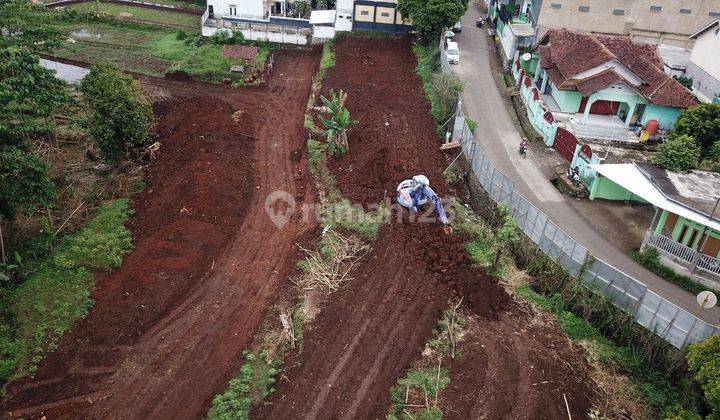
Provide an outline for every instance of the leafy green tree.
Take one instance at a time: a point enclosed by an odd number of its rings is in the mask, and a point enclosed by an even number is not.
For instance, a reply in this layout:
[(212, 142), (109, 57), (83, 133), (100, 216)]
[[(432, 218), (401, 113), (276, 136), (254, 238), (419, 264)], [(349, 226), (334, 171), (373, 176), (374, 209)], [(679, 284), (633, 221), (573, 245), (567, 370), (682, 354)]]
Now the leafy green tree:
[(714, 335), (699, 343), (692, 344), (687, 351), (686, 356), (690, 369), (694, 372), (694, 376), (703, 390), (707, 404), (713, 410), (714, 416), (707, 418), (720, 418), (720, 335)]
[(48, 167), (37, 157), (17, 147), (11, 146), (0, 146), (0, 215), (9, 218), (14, 218), (17, 208), (21, 206), (28, 207), (39, 205), (48, 206), (56, 196), (54, 185), (47, 175)]
[(674, 172), (687, 171), (698, 167), (700, 160), (700, 147), (693, 137), (686, 135), (674, 136), (666, 142), (659, 146), (652, 160), (656, 164), (664, 168)]
[(39, 64), (39, 57), (26, 48), (14, 46), (0, 49), (0, 145), (20, 145), (31, 137), (50, 134), (54, 129), (54, 125), (52, 117), (56, 108), (62, 104), (70, 101), (66, 88), (66, 84), (55, 76), (51, 71), (46, 69)]
[(92, 66), (90, 73), (82, 81), (80, 86), (84, 100), (89, 106), (92, 112), (89, 120), (90, 131), (100, 150), (103, 157), (110, 162), (117, 162), (126, 157), (128, 152), (131, 148), (145, 144), (149, 140), (148, 127), (153, 117), (152, 111), (139, 86), (133, 79), (125, 75), (116, 67), (105, 64)]
[(8, 36), (0, 36), (0, 49), (12, 46), (27, 48), (34, 53), (47, 53), (59, 46), (66, 33), (53, 24), (54, 17), (42, 3), (25, 0), (2, 0), (0, 4), (0, 26), (5, 34), (12, 34)]
[(689, 89), (691, 89), (692, 88), (693, 78), (689, 78), (684, 76), (673, 76), (674, 79), (677, 80), (680, 84)]
[(404, 17), (412, 19), (413, 24), (420, 33), (426, 42), (439, 38), (444, 27), (452, 27), (463, 15), (467, 9), (468, 0), (399, 0), (398, 5), (398, 10)]
[(707, 155), (716, 141), (720, 138), (720, 104), (716, 104), (704, 103), (684, 110), (676, 120), (675, 127), (672, 137), (686, 135), (690, 136), (698, 142), (703, 156)]
[(330, 98), (321, 95), (321, 99), (324, 105), (319, 111), (329, 113), (330, 118), (325, 118), (321, 115), (317, 116), (326, 129), (328, 149), (331, 154), (338, 158), (343, 156), (347, 151), (348, 147), (347, 134), (347, 128), (358, 122), (351, 119), (349, 110), (344, 105), (347, 95), (342, 89), (337, 95), (332, 89)]

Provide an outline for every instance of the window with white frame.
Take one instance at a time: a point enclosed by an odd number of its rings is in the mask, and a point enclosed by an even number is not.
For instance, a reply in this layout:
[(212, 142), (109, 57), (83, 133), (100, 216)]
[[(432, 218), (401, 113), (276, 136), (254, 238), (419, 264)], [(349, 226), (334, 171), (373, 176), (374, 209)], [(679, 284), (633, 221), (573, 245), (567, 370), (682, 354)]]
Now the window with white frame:
[(235, 5), (229, 5), (229, 15), (233, 16), (237, 15), (237, 6)]

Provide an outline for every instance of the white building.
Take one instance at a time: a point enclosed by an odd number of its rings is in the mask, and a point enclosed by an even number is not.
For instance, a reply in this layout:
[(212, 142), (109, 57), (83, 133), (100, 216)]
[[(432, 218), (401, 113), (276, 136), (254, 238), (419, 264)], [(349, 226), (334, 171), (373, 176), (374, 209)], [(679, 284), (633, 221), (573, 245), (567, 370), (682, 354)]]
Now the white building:
[[(270, 10), (268, 3), (264, 0), (207, 0), (208, 17), (213, 19), (234, 18), (238, 18), (262, 20), (269, 18)], [(287, 3), (284, 1), (280, 3), (282, 8)]]
[(687, 76), (693, 79), (692, 87), (694, 92), (699, 98), (705, 102), (720, 102), (720, 20), (716, 20), (705, 26), (690, 36), (695, 42), (690, 58), (686, 72)]

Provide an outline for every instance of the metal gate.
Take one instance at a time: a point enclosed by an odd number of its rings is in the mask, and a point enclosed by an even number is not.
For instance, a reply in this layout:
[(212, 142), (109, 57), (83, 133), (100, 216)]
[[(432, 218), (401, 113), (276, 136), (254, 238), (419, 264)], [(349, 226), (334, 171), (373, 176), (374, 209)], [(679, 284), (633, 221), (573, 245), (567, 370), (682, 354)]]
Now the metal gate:
[(563, 128), (558, 127), (556, 131), (556, 134), (553, 146), (560, 155), (564, 157), (568, 162), (572, 161), (576, 147), (580, 143), (577, 139), (574, 134)]

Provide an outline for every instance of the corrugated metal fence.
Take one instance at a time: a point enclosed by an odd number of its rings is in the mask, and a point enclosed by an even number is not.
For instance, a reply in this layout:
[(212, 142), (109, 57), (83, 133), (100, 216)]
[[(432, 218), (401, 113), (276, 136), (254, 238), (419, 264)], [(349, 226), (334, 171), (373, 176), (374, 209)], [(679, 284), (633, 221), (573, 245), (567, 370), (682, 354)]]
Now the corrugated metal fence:
[[(631, 314), (639, 324), (652, 331), (677, 348), (682, 348), (691, 343), (700, 341), (707, 337), (720, 332), (720, 328), (709, 324), (671, 302), (666, 300), (648, 289), (646, 285), (605, 262), (592, 256), (588, 251), (560, 228), (541, 211), (516, 191), (514, 181), (497, 169), (487, 157), (465, 122), (465, 116), (461, 108), (461, 102), (459, 98), (453, 129), (453, 138), (461, 142), (463, 152), (479, 182), (495, 202), (506, 204), (511, 215), (515, 218), (520, 229), (547, 255), (557, 262), (566, 270), (576, 278), (582, 274), (583, 281), (589, 289), (606, 297), (616, 305)], [(441, 66), (444, 73), (452, 74), (452, 70), (441, 47)]]

